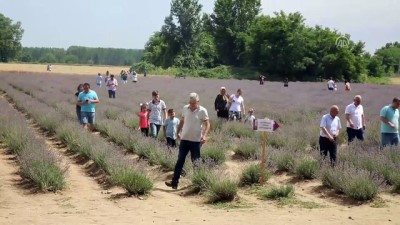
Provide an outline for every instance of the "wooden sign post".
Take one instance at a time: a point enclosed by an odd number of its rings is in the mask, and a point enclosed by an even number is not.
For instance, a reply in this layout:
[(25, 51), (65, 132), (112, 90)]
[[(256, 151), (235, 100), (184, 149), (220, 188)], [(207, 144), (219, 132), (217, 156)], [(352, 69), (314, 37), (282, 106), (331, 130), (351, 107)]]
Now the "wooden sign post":
[(260, 180), (259, 178), (260, 185), (264, 185), (265, 181), (265, 172), (266, 154), (267, 134), (267, 132), (272, 132), (274, 131), (274, 127), (275, 121), (267, 118), (263, 119), (259, 119), (255, 120), (254, 125), (254, 130), (263, 132), (262, 139), (263, 144), (261, 145), (263, 146), (261, 159), (260, 168)]

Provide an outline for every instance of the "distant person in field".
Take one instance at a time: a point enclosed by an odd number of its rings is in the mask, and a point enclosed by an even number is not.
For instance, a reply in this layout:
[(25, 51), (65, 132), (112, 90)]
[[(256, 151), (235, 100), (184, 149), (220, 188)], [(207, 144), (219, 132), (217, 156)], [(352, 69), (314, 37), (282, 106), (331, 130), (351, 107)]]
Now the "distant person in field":
[(351, 91), (351, 89), (350, 82), (347, 80), (345, 80), (345, 91)]
[(131, 74), (132, 82), (136, 83), (137, 81), (137, 74), (135, 70), (132, 70)]
[(265, 76), (261, 74), (260, 73), (259, 78), (260, 85), (264, 85)]
[(286, 77), (284, 80), (284, 87), (288, 87), (289, 81), (290, 80)]
[(93, 131), (94, 127), (95, 119), (95, 104), (99, 103), (99, 100), (96, 92), (90, 89), (90, 84), (86, 82), (83, 86), (83, 91), (79, 93), (78, 97), (78, 101), (77, 104), (81, 106), (81, 122), (84, 128), (88, 128), (90, 130), (88, 131)]
[(229, 101), (230, 105), (229, 112), (229, 120), (234, 120), (234, 117), (236, 117), (236, 120), (241, 121), (242, 121), (242, 112), (245, 112), (244, 100), (242, 96), (242, 90), (240, 89), (238, 89), (236, 94), (232, 94), (230, 97)]
[(330, 109), (330, 113), (323, 115), (320, 124), (320, 135), (319, 139), (320, 151), (321, 155), (325, 158), (329, 152), (331, 166), (335, 166), (336, 162), (337, 146), (337, 138), (339, 135), (339, 130), (341, 129), (341, 125), (340, 118), (337, 116), (339, 112), (338, 106), (334, 105)]
[(382, 147), (391, 146), (397, 146), (399, 143), (399, 134), (398, 130), (399, 126), (399, 116), (400, 98), (395, 98), (393, 99), (391, 104), (383, 107), (380, 112), (381, 128), (381, 139)]
[(246, 117), (244, 121), (244, 123), (250, 125), (252, 127), (253, 127), (255, 118), (254, 113), (254, 109), (252, 108), (250, 108)]
[(108, 88), (109, 99), (110, 98), (111, 98), (115, 99), (116, 95), (116, 91), (118, 84), (117, 78), (116, 80), (113, 74), (111, 74), (110, 78), (107, 82), (106, 85)]
[(359, 140), (363, 141), (364, 139), (364, 131), (366, 127), (364, 111), (363, 110), (363, 106), (361, 105), (361, 101), (362, 99), (360, 95), (356, 95), (353, 100), (353, 103), (350, 104), (346, 106), (345, 110), (345, 114), (347, 123), (347, 129), (348, 141), (349, 145), (356, 137)]
[[(76, 104), (76, 113), (79, 123), (81, 123), (81, 107), (77, 102)], [(77, 99), (78, 102), (78, 98), (79, 94), (80, 93), (84, 90), (83, 88), (83, 84), (79, 84), (77, 88), (77, 93), (76, 91), (75, 95)]]
[(160, 99), (160, 96), (158, 91), (154, 91), (152, 92), (152, 96), (153, 100), (148, 103), (149, 118), (150, 128), (150, 136), (156, 139), (160, 130), (160, 129), (167, 117), (166, 105), (164, 101)]
[(332, 77), (328, 80), (327, 84), (328, 90), (333, 91), (334, 91), (335, 86), (335, 82), (333, 81)]
[(126, 84), (128, 80), (128, 75), (126, 71), (123, 71), (122, 76), (123, 83)]
[(189, 104), (183, 107), (182, 116), (178, 128), (177, 133), (180, 140), (179, 150), (177, 163), (176, 163), (172, 180), (164, 183), (169, 187), (172, 187), (173, 189), (177, 189), (180, 177), (187, 155), (190, 151), (191, 157), (191, 161), (195, 164), (200, 158), (200, 149), (202, 144), (206, 143), (208, 134), (210, 127), (209, 119), (208, 115), (207, 110), (199, 104), (199, 97), (197, 93), (190, 93), (189, 98)]
[(229, 97), (226, 91), (226, 89), (225, 87), (221, 87), (220, 89), (220, 93), (216, 96), (216, 98), (214, 102), (214, 106), (217, 113), (217, 117), (220, 118), (224, 119), (228, 119), (229, 115), (229, 108), (230, 106), (228, 105)]
[(148, 70), (144, 69), (144, 74), (143, 72), (145, 78), (147, 75), (147, 71)]
[(148, 111), (148, 107), (147, 103), (141, 103), (140, 106), (140, 112), (137, 114), (139, 118), (139, 128), (141, 132), (144, 136), (148, 137), (149, 131)]
[(103, 77), (102, 77), (100, 73), (98, 73), (98, 76), (96, 78), (96, 85), (101, 88), (102, 84)]
[(169, 109), (168, 112), (168, 117), (165, 121), (163, 128), (164, 133), (164, 137), (165, 137), (167, 142), (167, 146), (170, 147), (174, 148), (176, 147), (177, 131), (180, 121), (176, 116), (175, 118), (175, 113), (173, 109)]
[[(104, 83), (107, 84), (107, 83), (110, 78), (108, 74), (106, 74), (104, 79)], [(107, 72), (108, 72), (108, 71), (107, 70)]]
[(47, 71), (50, 71), (48, 72), (52, 71), (52, 65), (47, 65)]

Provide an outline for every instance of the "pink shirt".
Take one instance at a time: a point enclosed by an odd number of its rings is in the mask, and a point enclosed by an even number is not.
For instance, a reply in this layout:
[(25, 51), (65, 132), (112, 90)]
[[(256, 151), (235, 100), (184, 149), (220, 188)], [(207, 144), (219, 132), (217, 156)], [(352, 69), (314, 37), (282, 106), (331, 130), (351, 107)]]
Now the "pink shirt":
[(114, 78), (113, 80), (109, 79), (106, 84), (106, 85), (108, 88), (108, 90), (116, 91), (116, 86), (118, 86), (118, 84), (117, 79)]

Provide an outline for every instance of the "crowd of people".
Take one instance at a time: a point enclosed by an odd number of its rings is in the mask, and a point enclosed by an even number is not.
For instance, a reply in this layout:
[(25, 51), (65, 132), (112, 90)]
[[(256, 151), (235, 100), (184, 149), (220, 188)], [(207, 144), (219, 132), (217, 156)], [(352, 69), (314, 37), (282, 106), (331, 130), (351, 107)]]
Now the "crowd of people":
[[(145, 137), (157, 138), (162, 127), (165, 141), (169, 149), (175, 149), (178, 145), (176, 140), (180, 140), (178, 154), (178, 159), (176, 163), (172, 180), (167, 182), (166, 185), (175, 189), (177, 188), (187, 154), (190, 152), (193, 163), (200, 158), (200, 148), (207, 140), (210, 127), (209, 118), (207, 109), (200, 105), (200, 96), (196, 93), (190, 93), (187, 105), (183, 106), (180, 119), (176, 117), (174, 108), (167, 109), (166, 103), (161, 99), (158, 91), (151, 91), (152, 100), (140, 104), (140, 110), (137, 114), (139, 121), (138, 129)], [(229, 95), (225, 87), (220, 87), (220, 93), (215, 97), (214, 106), (218, 118), (228, 121), (236, 121), (245, 123), (253, 127), (256, 119), (254, 108), (250, 108), (244, 119), (245, 107), (242, 89), (237, 89), (236, 93)], [(339, 106), (332, 105), (328, 113), (322, 116), (320, 123), (319, 141), (320, 153), (323, 158), (329, 156), (331, 166), (336, 166), (338, 138), (341, 127), (341, 121), (339, 117)], [(85, 83), (78, 86), (75, 96), (77, 97), (76, 110), (77, 117), (82, 126), (90, 131), (94, 130), (96, 104), (100, 103), (97, 93), (91, 89), (89, 83)], [(347, 138), (348, 145), (356, 139), (364, 142), (364, 134), (366, 127), (366, 122), (361, 95), (355, 95), (352, 102), (345, 107), (345, 114)], [(394, 98), (391, 104), (383, 107), (380, 112), (381, 128), (381, 147), (398, 145), (399, 141), (398, 127), (400, 99)], [(114, 75), (107, 72), (104, 81), (108, 90), (109, 98), (115, 98), (118, 82)], [(327, 84), (328, 90), (333, 91), (336, 87), (334, 80), (330, 79)], [(101, 88), (103, 79), (99, 73), (96, 79), (96, 85)], [(345, 81), (345, 90), (350, 92), (350, 82)], [(284, 82), (284, 86), (287, 87), (287, 77)]]

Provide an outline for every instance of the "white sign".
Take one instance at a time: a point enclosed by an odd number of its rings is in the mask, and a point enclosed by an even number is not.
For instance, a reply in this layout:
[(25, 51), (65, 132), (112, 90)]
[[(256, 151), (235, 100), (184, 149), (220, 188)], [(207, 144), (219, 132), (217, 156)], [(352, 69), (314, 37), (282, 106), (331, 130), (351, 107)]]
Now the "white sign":
[(254, 124), (253, 129), (257, 131), (261, 131), (272, 132), (274, 131), (274, 125), (275, 121), (267, 118), (263, 119), (256, 119), (254, 122)]

